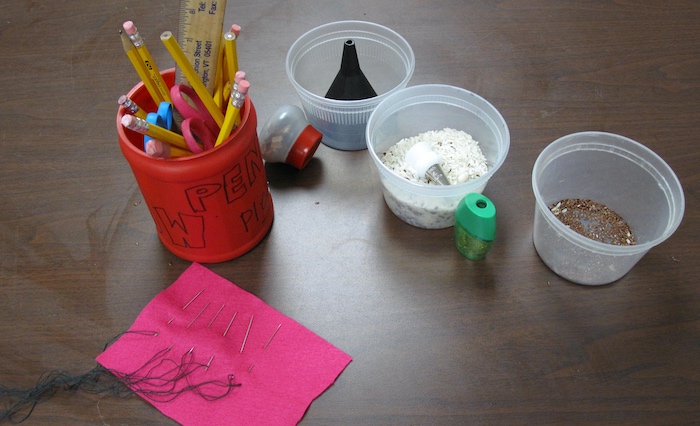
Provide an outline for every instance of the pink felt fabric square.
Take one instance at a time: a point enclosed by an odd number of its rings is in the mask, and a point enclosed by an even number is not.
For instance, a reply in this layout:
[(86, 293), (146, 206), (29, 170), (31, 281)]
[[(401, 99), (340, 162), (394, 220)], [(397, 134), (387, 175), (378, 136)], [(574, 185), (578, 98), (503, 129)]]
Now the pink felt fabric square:
[[(167, 416), (184, 425), (293, 425), (298, 423), (313, 400), (332, 384), (352, 358), (306, 328), (272, 308), (261, 300), (199, 264), (193, 264), (168, 288), (155, 297), (144, 309), (129, 330), (96, 359), (99, 363), (129, 383), (134, 390)], [(137, 377), (147, 378), (136, 382)]]

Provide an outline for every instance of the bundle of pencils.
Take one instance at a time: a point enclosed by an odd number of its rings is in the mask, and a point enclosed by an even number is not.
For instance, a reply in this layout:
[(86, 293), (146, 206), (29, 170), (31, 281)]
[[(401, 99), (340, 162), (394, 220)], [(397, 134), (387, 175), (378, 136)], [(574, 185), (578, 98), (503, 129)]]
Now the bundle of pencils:
[[(127, 56), (157, 108), (157, 111), (146, 111), (133, 100), (123, 94), (117, 102), (126, 110), (121, 122), (126, 128), (144, 134), (144, 151), (151, 156), (161, 158), (182, 157), (217, 147), (227, 140), (236, 126), (240, 124), (240, 112), (250, 87), (244, 72), (239, 70), (236, 41), (242, 29), (237, 25), (232, 25), (229, 31), (221, 35), (222, 42), (219, 50), (213, 91), (209, 91), (178, 43), (170, 31), (162, 33), (160, 38), (186, 80), (187, 86), (178, 85), (168, 88), (141, 35), (132, 21), (126, 21), (119, 33)], [(174, 107), (184, 119), (181, 126), (181, 134), (172, 130), (172, 113)]]

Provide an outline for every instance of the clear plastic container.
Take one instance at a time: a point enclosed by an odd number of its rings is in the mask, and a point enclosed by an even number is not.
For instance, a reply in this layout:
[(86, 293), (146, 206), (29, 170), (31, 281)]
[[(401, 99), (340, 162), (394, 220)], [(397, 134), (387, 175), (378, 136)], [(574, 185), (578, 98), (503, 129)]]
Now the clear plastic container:
[[(684, 213), (685, 202), (681, 185), (671, 168), (655, 153), (637, 142), (622, 136), (600, 132), (583, 132), (565, 136), (553, 142), (542, 151), (535, 163), (532, 175), (532, 184), (536, 202), (533, 233), (534, 245), (540, 257), (549, 268), (562, 277), (576, 283), (590, 285), (608, 284), (622, 277), (653, 247), (667, 239), (678, 227)], [(636, 239), (636, 245), (622, 246), (603, 243), (580, 235), (562, 223), (550, 210), (550, 205), (569, 198), (589, 199), (605, 205), (621, 216), (629, 225)]]
[[(436, 84), (411, 86), (392, 94), (379, 104), (370, 117), (366, 130), (368, 150), (378, 169), (385, 201), (394, 214), (402, 220), (417, 227), (431, 229), (446, 228), (454, 225), (455, 211), (460, 201), (469, 193), (481, 193), (489, 180), (505, 161), (510, 145), (510, 134), (505, 120), (495, 107), (478, 95), (458, 87)], [(471, 181), (445, 186), (436, 186), (407, 180), (390, 170), (381, 160), (381, 155), (401, 139), (432, 130), (439, 130), (451, 128), (469, 133), (477, 141), (487, 161), (488, 169), (487, 173)]]
[[(340, 21), (323, 25), (307, 32), (292, 44), (286, 58), (286, 72), (300, 99), (305, 113), (311, 125), (323, 134), (322, 144), (341, 150), (360, 150), (366, 148), (365, 127), (370, 114), (379, 103), (391, 94), (405, 87), (413, 74), (415, 63), (414, 53), (406, 40), (391, 29), (374, 23), (359, 21)], [(325, 95), (338, 73), (346, 40), (354, 40), (361, 69), (378, 95), (371, 98), (351, 101), (327, 99)]]

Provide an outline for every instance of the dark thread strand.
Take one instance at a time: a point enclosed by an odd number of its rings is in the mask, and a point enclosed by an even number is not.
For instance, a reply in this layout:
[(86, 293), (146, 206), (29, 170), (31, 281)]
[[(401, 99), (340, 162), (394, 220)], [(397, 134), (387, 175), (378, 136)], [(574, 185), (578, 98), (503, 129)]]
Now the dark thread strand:
[[(167, 357), (173, 345), (157, 352), (134, 372), (125, 373), (105, 368), (101, 364), (84, 374), (75, 376), (63, 370), (55, 370), (43, 373), (33, 388), (25, 389), (11, 389), (0, 385), (0, 398), (3, 408), (0, 412), (0, 423), (7, 421), (16, 424), (21, 423), (29, 417), (39, 403), (47, 401), (59, 390), (76, 392), (80, 391), (91, 394), (109, 394), (122, 399), (136, 393), (154, 402), (170, 402), (184, 393), (191, 392), (207, 401), (213, 401), (226, 397), (234, 387), (240, 387), (241, 383), (235, 383), (233, 374), (227, 375), (225, 380), (211, 380), (194, 383), (191, 376), (194, 372), (201, 370), (208, 371), (207, 364), (195, 361), (195, 356), (192, 350), (182, 355), (179, 362)], [(157, 336), (157, 331), (128, 331), (117, 336), (106, 344), (105, 349), (120, 337), (126, 333)]]

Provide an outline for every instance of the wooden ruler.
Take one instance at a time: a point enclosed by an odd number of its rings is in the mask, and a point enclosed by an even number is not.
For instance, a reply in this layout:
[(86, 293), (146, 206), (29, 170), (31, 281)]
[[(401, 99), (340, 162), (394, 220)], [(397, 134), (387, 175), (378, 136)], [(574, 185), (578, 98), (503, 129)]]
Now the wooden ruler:
[[(178, 41), (181, 48), (199, 76), (209, 92), (213, 94), (215, 83), (215, 77), (219, 58), (218, 56), (222, 40), (222, 33), (227, 0), (180, 0), (180, 9), (178, 33)], [(178, 73), (180, 83), (187, 84), (186, 78)]]

